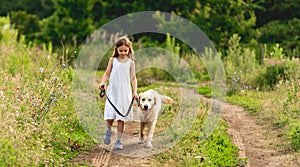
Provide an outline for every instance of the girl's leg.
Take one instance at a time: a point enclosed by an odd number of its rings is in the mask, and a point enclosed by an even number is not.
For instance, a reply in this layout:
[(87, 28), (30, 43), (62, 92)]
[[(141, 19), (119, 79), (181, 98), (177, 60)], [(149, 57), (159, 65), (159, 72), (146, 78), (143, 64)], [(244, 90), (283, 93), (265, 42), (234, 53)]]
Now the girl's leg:
[(121, 140), (122, 138), (122, 137), (124, 130), (124, 121), (118, 120), (117, 123), (117, 140)]
[(104, 139), (104, 143), (107, 145), (109, 145), (111, 141), (110, 139), (112, 132), (112, 125), (114, 120), (112, 119), (108, 120), (107, 121), (107, 129), (105, 133)]
[(118, 150), (122, 150), (123, 148), (123, 146), (121, 142), (122, 137), (124, 130), (124, 121), (118, 120), (117, 123), (117, 139), (115, 145), (115, 149)]
[(112, 119), (110, 119), (106, 121), (107, 123), (107, 130), (112, 131), (112, 127), (114, 120)]

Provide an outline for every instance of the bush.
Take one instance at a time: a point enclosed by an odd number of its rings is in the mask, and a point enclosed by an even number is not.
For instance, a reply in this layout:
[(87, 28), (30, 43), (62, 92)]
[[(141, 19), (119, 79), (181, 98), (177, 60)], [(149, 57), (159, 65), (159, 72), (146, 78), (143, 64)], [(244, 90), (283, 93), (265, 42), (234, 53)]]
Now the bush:
[(260, 90), (270, 90), (274, 88), (274, 86), (280, 83), (280, 81), (286, 81), (290, 80), (293, 75), (295, 75), (296, 72), (296, 68), (294, 68), (298, 65), (291, 61), (287, 61), (281, 60), (276, 63), (266, 65), (266, 67), (265, 72), (262, 73), (257, 77), (256, 82), (259, 87)]
[(295, 123), (290, 125), (288, 135), (291, 142), (292, 146), (295, 150), (300, 150), (300, 125), (299, 123)]
[(260, 72), (259, 64), (257, 60), (256, 59), (255, 51), (251, 50), (248, 48), (243, 48), (241, 47), (239, 41), (242, 39), (236, 34), (235, 34), (230, 38), (229, 43), (229, 48), (224, 59), (224, 62), (227, 75), (228, 88), (229, 94), (230, 94), (246, 89), (254, 88), (256, 87), (255, 83), (255, 79), (256, 77)]

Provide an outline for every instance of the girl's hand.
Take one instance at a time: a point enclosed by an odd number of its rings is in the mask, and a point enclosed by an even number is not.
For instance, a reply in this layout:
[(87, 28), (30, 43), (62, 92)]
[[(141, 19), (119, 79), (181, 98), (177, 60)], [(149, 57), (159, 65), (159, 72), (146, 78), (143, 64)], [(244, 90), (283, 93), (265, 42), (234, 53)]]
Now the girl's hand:
[(99, 87), (100, 90), (104, 90), (105, 88), (105, 84), (101, 84)]
[(137, 92), (134, 92), (133, 94), (134, 98), (139, 98), (139, 94), (138, 96)]

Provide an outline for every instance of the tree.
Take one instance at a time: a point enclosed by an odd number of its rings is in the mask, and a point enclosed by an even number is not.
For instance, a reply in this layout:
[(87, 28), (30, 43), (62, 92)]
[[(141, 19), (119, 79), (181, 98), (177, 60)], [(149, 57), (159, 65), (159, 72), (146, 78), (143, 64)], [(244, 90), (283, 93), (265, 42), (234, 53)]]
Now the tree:
[(32, 14), (38, 16), (38, 18), (45, 18), (51, 15), (54, 11), (54, 4), (52, 0), (1, 0), (0, 13), (1, 16), (7, 16), (5, 15), (12, 13), (10, 12), (24, 11), (29, 14)]
[(11, 24), (14, 25), (15, 28), (18, 29), (18, 35), (17, 40), (19, 40), (21, 35), (24, 35), (27, 42), (32, 41), (35, 39), (36, 35), (36, 33), (40, 31), (39, 22), (39, 20), (37, 16), (33, 14), (28, 14), (27, 12), (23, 11), (19, 11), (17, 12), (12, 12), (11, 15)]
[(252, 5), (251, 1), (238, 0), (236, 1), (209, 0), (208, 0), (202, 0), (196, 3), (195, 9), (189, 13), (189, 17), (191, 21), (198, 25), (208, 36), (217, 46), (218, 49), (224, 48), (228, 48), (228, 41), (230, 37), (234, 34), (239, 34), (242, 38), (242, 42), (246, 42), (251, 40), (254, 36), (254, 27), (256, 22), (256, 18)]
[(45, 41), (52, 41), (55, 46), (61, 45), (61, 42), (68, 43), (76, 45), (77, 43), (81, 44), (90, 34), (94, 28), (92, 24), (92, 21), (89, 15), (89, 1), (85, 0), (55, 0), (55, 12), (48, 18), (43, 21), (43, 26), (41, 35), (45, 36), (39, 38)]
[(257, 0), (255, 1), (254, 2), (255, 8), (254, 8), (256, 16), (257, 16), (257, 22), (256, 27), (261, 27), (271, 21), (276, 20), (289, 20), (295, 18), (296, 18), (300, 19), (300, 5), (299, 0)]

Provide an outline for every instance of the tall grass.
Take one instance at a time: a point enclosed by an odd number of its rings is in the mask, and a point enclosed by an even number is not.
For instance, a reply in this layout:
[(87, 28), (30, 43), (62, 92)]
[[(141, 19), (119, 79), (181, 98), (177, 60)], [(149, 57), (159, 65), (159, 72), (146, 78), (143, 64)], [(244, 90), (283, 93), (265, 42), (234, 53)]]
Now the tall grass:
[(0, 166), (42, 166), (47, 165), (58, 166), (66, 163), (69, 158), (77, 154), (81, 150), (91, 145), (92, 141), (85, 133), (79, 124), (73, 109), (71, 94), (72, 69), (58, 61), (59, 55), (53, 53), (51, 44), (40, 47), (35, 46), (25, 45), (22, 38), (18, 43), (16, 39), (18, 33), (13, 29), (9, 27), (9, 20), (6, 18), (1, 18), (0, 22), (1, 34), (3, 34), (0, 45), (1, 50), (0, 61), (0, 76), (2, 81), (0, 83), (0, 130)]
[(284, 59), (283, 50), (278, 44), (268, 49), (265, 45), (265, 57), (267, 57), (262, 64), (257, 63), (255, 59), (255, 53), (245, 48), (242, 48), (239, 42), (240, 38), (237, 36), (233, 36), (230, 40), (230, 46), (224, 61), (226, 68), (228, 82), (227, 85), (229, 89), (227, 100), (232, 103), (240, 105), (244, 107), (251, 112), (261, 115), (264, 120), (270, 120), (265, 122), (270, 124), (273, 128), (283, 132), (283, 137), (287, 139), (285, 146), (293, 148), (295, 150), (299, 150), (300, 136), (300, 127), (299, 118), (300, 112), (299, 100), (300, 75), (299, 77), (300, 68), (298, 60), (294, 60)]
[[(95, 144), (80, 125), (73, 107), (71, 95), (73, 74), (73, 70), (61, 61), (64, 56), (53, 52), (51, 44), (38, 47), (24, 44), (22, 37), (19, 42), (16, 41), (17, 33), (14, 29), (10, 28), (8, 18), (0, 18), (0, 26), (1, 30), (0, 41), (0, 119), (0, 166), (62, 166), (67, 165), (69, 159)], [(277, 56), (275, 60), (285, 64), (278, 66), (271, 63), (265, 65), (257, 63), (255, 53), (250, 49), (241, 47), (239, 43), (240, 38), (236, 35), (231, 38), (229, 48), (224, 59), (230, 96), (228, 99), (232, 102), (245, 106), (257, 113), (264, 113), (265, 117), (271, 118), (274, 127), (286, 130), (285, 135), (293, 149), (299, 150), (300, 132), (299, 115), (300, 117), (299, 98), (300, 81), (299, 72), (299, 64), (295, 64), (290, 61), (281, 61), (281, 50), (279, 46), (274, 47), (267, 57), (272, 58), (272, 54)], [(221, 122), (216, 130), (207, 141), (200, 141), (201, 128), (205, 115), (199, 115), (193, 128), (179, 144), (171, 150), (157, 156), (164, 162), (176, 161), (176, 165), (194, 166), (199, 164), (203, 166), (232, 166), (240, 164), (243, 160), (237, 159), (237, 149), (231, 142), (226, 133), (226, 124)], [(206, 69), (197, 56), (188, 55), (180, 56), (188, 62), (198, 82), (208, 82), (210, 78)], [(156, 75), (165, 77), (170, 75), (166, 72), (155, 70), (149, 72), (150, 77)], [(176, 47), (172, 41), (170, 47)], [(284, 67), (284, 71), (280, 72), (281, 67)], [(263, 89), (271, 87), (276, 89)], [(178, 48), (173, 50), (178, 53)], [(207, 105), (203, 110), (208, 110)], [(138, 76), (140, 80), (144, 76)], [(261, 98), (267, 95), (268, 98)]]

